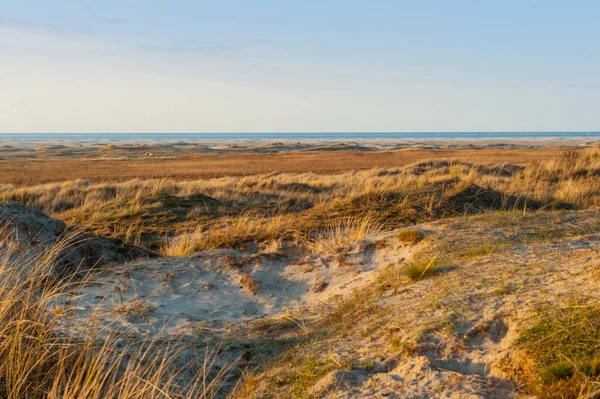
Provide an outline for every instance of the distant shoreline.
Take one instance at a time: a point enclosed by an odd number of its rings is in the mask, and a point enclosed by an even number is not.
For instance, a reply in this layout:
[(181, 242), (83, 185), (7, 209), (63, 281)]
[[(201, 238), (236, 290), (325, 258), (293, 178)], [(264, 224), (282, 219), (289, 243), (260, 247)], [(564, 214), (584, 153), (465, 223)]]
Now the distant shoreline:
[(600, 140), (600, 131), (567, 131), (563, 132), (373, 132), (351, 133), (344, 132), (334, 133), (205, 133), (0, 133), (0, 142), (13, 141), (40, 142), (44, 141), (75, 142), (102, 142), (106, 141), (137, 142), (143, 141), (156, 142), (221, 142), (236, 141), (245, 142), (278, 141), (332, 141), (349, 140), (362, 141), (385, 140), (498, 140), (506, 139), (555, 140), (582, 140), (595, 139)]

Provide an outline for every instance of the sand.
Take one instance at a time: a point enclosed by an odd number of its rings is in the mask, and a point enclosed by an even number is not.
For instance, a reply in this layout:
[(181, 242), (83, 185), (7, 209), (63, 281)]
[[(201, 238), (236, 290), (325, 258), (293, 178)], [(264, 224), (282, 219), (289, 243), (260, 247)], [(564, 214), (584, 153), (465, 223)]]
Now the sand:
[(101, 272), (93, 273), (85, 284), (59, 300), (56, 306), (76, 309), (79, 319), (74, 325), (85, 326), (91, 314), (104, 325), (110, 325), (122, 332), (133, 334), (163, 334), (176, 337), (193, 336), (204, 330), (221, 331), (231, 323), (245, 322), (301, 310), (305, 313), (319, 312), (320, 305), (371, 281), (382, 266), (410, 257), (410, 250), (400, 245), (384, 252), (364, 248), (370, 242), (390, 239), (388, 234), (371, 238), (368, 242), (354, 244), (346, 248), (349, 252), (341, 263), (333, 253), (299, 257), (281, 251), (250, 254), (232, 250), (214, 250), (202, 252), (190, 257), (156, 259), (130, 263)]
[[(277, 320), (292, 320), (301, 326), (327, 314), (332, 305), (365, 287), (376, 285), (378, 274), (393, 265), (401, 267), (415, 257), (451, 254), (453, 261), (434, 277), (413, 283), (405, 282), (395, 294), (382, 295), (377, 306), (386, 311), (372, 316), (368, 322), (350, 326), (342, 337), (317, 341), (311, 350), (331, 362), (343, 363), (345, 358), (372, 362), (372, 368), (335, 369), (314, 382), (309, 391), (314, 398), (374, 398), (397, 397), (466, 398), (520, 398), (516, 384), (508, 378), (514, 353), (513, 345), (520, 331), (529, 324), (538, 305), (550, 303), (558, 306), (572, 296), (595, 292), (600, 288), (597, 277), (600, 248), (600, 239), (590, 223), (598, 217), (594, 211), (572, 211), (556, 214), (544, 214), (457, 218), (415, 226), (427, 236), (419, 244), (405, 244), (397, 239), (397, 231), (377, 235), (328, 253), (300, 256), (288, 246), (254, 251), (212, 250), (185, 257), (136, 261), (92, 273), (88, 281), (57, 300), (56, 306), (70, 316), (64, 319), (65, 332), (74, 335), (92, 320), (105, 328), (104, 333), (118, 331), (136, 339), (153, 336), (184, 340), (192, 345), (225, 337), (247, 343), (271, 333), (256, 324), (277, 326)], [(275, 367), (261, 377), (257, 392), (287, 398), (266, 382), (289, 371)], [(521, 235), (542, 234), (551, 223), (557, 223), (555, 232), (565, 238), (559, 241), (544, 240), (519, 244)], [(462, 254), (469, 249), (490, 242), (501, 244), (496, 253), (465, 258)], [(414, 344), (409, 354), (398, 354), (392, 345), (394, 341)], [(232, 346), (226, 353), (239, 354), (239, 347)]]

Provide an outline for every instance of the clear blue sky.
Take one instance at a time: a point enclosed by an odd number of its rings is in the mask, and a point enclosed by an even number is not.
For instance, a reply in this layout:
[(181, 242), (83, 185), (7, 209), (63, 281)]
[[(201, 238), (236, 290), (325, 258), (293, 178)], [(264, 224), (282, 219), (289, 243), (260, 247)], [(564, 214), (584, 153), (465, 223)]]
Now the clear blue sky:
[(0, 0), (0, 132), (238, 132), (415, 131), (600, 130), (600, 1), (509, 0), (487, 1), (354, 1), (220, 0), (210, 1), (118, 0)]

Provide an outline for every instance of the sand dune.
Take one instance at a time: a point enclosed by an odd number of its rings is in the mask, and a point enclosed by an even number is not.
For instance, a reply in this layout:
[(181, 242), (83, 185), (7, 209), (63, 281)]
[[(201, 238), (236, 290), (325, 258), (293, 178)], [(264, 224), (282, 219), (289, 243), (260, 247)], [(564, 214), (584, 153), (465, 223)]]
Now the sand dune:
[[(331, 307), (365, 289), (372, 289), (396, 276), (398, 287), (372, 302), (356, 303), (352, 306), (375, 309), (358, 325), (348, 325), (343, 339), (317, 341), (316, 346), (302, 349), (326, 358), (333, 356), (332, 365), (341, 364), (345, 356), (372, 365), (367, 367), (336, 368), (313, 381), (308, 391), (315, 398), (389, 397), (510, 398), (517, 396), (517, 387), (510, 377), (510, 368), (518, 365), (519, 359), (515, 344), (520, 334), (535, 316), (536, 305), (551, 302), (558, 305), (572, 295), (599, 290), (598, 281), (589, 277), (598, 269), (589, 267), (597, 261), (600, 244), (596, 230), (586, 230), (590, 212), (567, 212), (558, 217), (569, 222), (564, 231), (590, 231), (558, 243), (541, 239), (533, 245), (520, 245), (519, 235), (543, 230), (554, 215), (510, 216), (510, 221), (483, 216), (428, 223), (415, 227), (427, 235), (419, 244), (405, 243), (398, 239), (398, 231), (377, 235), (330, 252), (302, 257), (286, 251), (243, 252), (231, 250), (204, 251), (189, 257), (142, 260), (93, 272), (88, 281), (57, 300), (56, 305), (72, 315), (63, 321), (68, 333), (75, 334), (93, 319), (105, 327), (105, 333), (119, 331), (133, 337), (162, 336), (194, 342), (221, 337), (245, 342), (285, 319), (305, 323), (326, 319)], [(444, 266), (437, 266), (434, 276), (411, 283), (403, 274), (390, 274), (390, 270), (401, 270), (418, 259), (444, 254)], [(297, 366), (285, 364), (267, 369), (256, 390), (277, 397), (289, 397), (284, 385), (280, 391), (269, 383), (277, 375), (290, 373)], [(472, 251), (493, 241), (497, 246), (486, 254)], [(236, 345), (227, 350), (230, 357), (242, 352)]]
[[(597, 147), (584, 150), (555, 148), (525, 151), (496, 143), (497, 149), (473, 148), (469, 150), (406, 148), (396, 150), (342, 151), (305, 151), (268, 153), (272, 143), (260, 154), (232, 148), (230, 154), (203, 154), (226, 165), (237, 157), (238, 167), (247, 170), (271, 162), (279, 168), (287, 166), (282, 160), (304, 159), (311, 173), (272, 173), (207, 180), (137, 179), (122, 183), (93, 183), (81, 180), (26, 187), (3, 185), (3, 199), (39, 206), (65, 223), (21, 204), (0, 205), (2, 304), (0, 310), (5, 340), (0, 340), (0, 350), (8, 362), (33, 359), (36, 373), (62, 382), (65, 375), (94, 375), (95, 367), (118, 364), (113, 375), (144, 381), (159, 368), (168, 376), (146, 385), (151, 390), (158, 386), (173, 391), (172, 397), (203, 397), (198, 391), (186, 390), (193, 378), (219, 382), (214, 398), (376, 398), (393, 397), (488, 398), (547, 397), (547, 391), (558, 397), (593, 397), (597, 396), (600, 316), (596, 293), (600, 287), (599, 151)], [(424, 154), (456, 154), (484, 160), (483, 164), (438, 158), (394, 169), (353, 170), (375, 159), (389, 161)], [(154, 146), (138, 147), (123, 161), (93, 161), (115, 175), (115, 165), (149, 165), (139, 157), (154, 158)], [(320, 159), (345, 171), (341, 174), (318, 174), (311, 170)], [(509, 164), (488, 164), (490, 153), (517, 161)], [(157, 250), (161, 255), (102, 236), (109, 236)], [(24, 348), (34, 355), (12, 357), (14, 348)], [(68, 163), (48, 156), (47, 162), (64, 169)], [(130, 151), (125, 145), (106, 148), (105, 153)], [(40, 346), (49, 362), (37, 367)], [(49, 252), (56, 254), (46, 262), (35, 261)], [(80, 364), (91, 366), (79, 374)], [(76, 227), (97, 235), (76, 232)]]
[(0, 234), (1, 238), (0, 257), (16, 263), (19, 259), (28, 260), (24, 264), (32, 265), (29, 260), (41, 257), (48, 257), (47, 262), (53, 269), (53, 274), (70, 275), (76, 271), (84, 272), (92, 268), (101, 267), (107, 264), (119, 264), (133, 259), (153, 257), (157, 255), (144, 249), (125, 244), (117, 240), (111, 240), (73, 231), (67, 228), (63, 222), (49, 217), (35, 209), (16, 204), (0, 204)]
[(80, 319), (79, 323), (84, 325), (91, 315), (125, 332), (139, 334), (193, 335), (207, 328), (219, 329), (228, 323), (255, 320), (302, 309), (307, 312), (319, 312), (318, 306), (373, 280), (375, 274), (387, 264), (410, 257), (410, 251), (399, 244), (385, 251), (377, 251), (370, 243), (390, 239), (388, 234), (346, 247), (347, 252), (342, 261), (333, 254), (322, 254), (298, 258), (279, 252), (265, 252), (250, 254), (232, 250), (215, 250), (202, 252), (190, 257), (145, 260), (91, 274), (86, 284), (58, 302), (58, 306), (75, 306)]

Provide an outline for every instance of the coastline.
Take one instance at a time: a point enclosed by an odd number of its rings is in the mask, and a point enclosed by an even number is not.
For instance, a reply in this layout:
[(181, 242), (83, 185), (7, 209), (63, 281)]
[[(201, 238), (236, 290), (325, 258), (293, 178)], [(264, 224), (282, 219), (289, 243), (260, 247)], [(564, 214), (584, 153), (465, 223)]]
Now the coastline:
[(0, 139), (0, 152), (59, 150), (78, 152), (94, 151), (109, 148), (119, 148), (132, 150), (138, 148), (176, 148), (180, 150), (218, 151), (222, 152), (239, 151), (251, 151), (255, 152), (274, 151), (308, 151), (331, 150), (353, 150), (358, 148), (372, 150), (389, 150), (409, 148), (458, 148), (539, 148), (553, 146), (569, 146), (588, 147), (600, 143), (600, 136), (579, 136), (575, 137), (442, 137), (420, 138), (409, 137), (403, 138), (356, 138), (343, 140), (336, 138), (321, 138), (297, 139), (293, 138), (279, 139), (241, 139), (229, 138), (217, 139), (92, 139), (39, 139), (14, 139), (6, 140)]

